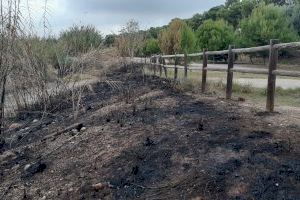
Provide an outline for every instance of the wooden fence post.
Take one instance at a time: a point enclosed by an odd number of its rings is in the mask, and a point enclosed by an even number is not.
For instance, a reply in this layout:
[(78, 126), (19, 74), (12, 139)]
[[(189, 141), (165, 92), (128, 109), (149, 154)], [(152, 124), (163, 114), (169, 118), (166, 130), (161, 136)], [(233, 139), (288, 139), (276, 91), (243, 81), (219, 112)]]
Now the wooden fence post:
[(204, 68), (207, 68), (207, 64), (208, 60), (206, 53), (207, 50), (205, 48), (203, 51), (203, 59), (202, 74), (202, 93), (205, 93), (206, 89), (207, 72), (208, 71)]
[(176, 62), (178, 62), (176, 54), (175, 55), (175, 62), (174, 75), (174, 80), (177, 80), (178, 76), (178, 70), (177, 65), (178, 63)]
[(188, 73), (188, 60), (187, 53), (184, 53), (184, 75), (185, 81), (187, 79)]
[(157, 56), (153, 57), (155, 58), (154, 61), (155, 65), (154, 63), (154, 76), (156, 76), (156, 72), (158, 60), (158, 57)]
[(279, 43), (279, 40), (275, 39), (273, 39), (270, 41), (269, 60), (269, 66), (268, 82), (267, 93), (267, 97), (266, 110), (269, 112), (273, 112), (274, 110), (275, 95), (276, 89), (276, 75), (272, 72), (277, 69), (278, 57), (278, 49), (274, 48), (274, 45)]
[(162, 59), (163, 65), (165, 76), (167, 78), (168, 78), (167, 69), (166, 65), (165, 58)]
[(228, 59), (228, 66), (227, 77), (226, 94), (226, 99), (231, 99), (232, 97), (233, 78), (233, 72), (230, 70), (233, 69), (234, 65), (234, 54), (232, 50), (235, 47), (231, 45), (229, 46)]
[(151, 60), (151, 68), (153, 72), (153, 77), (155, 74), (155, 66), (154, 64), (155, 62), (154, 63), (155, 59), (154, 61), (155, 57), (152, 57)]
[(159, 63), (160, 74), (160, 77), (162, 77), (162, 57), (160, 55), (159, 60), (158, 64)]

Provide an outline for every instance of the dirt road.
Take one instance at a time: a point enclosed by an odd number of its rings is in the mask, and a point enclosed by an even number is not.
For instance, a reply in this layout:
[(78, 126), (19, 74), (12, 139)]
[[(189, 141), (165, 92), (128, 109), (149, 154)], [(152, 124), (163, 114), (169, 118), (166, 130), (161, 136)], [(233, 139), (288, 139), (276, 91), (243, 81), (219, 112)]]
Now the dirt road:
[[(136, 68), (122, 69), (109, 73), (108, 78), (115, 81), (114, 84), (99, 83), (93, 86), (95, 93), (87, 93), (84, 98), (83, 112), (78, 121), (73, 121), (70, 116), (71, 108), (67, 105), (52, 116), (37, 123), (31, 121), (39, 116), (29, 114), (18, 122), (21, 126), (6, 133), (6, 144), (1, 148), (3, 152), (13, 152), (13, 157), (0, 163), (0, 198), (5, 199), (21, 199), (25, 197), (31, 199), (187, 199), (201, 200), (254, 199), (260, 200), (283, 199), (298, 200), (300, 196), (300, 136), (299, 117), (282, 114), (267, 114), (256, 108), (244, 106), (242, 102), (226, 101), (208, 95), (190, 94), (183, 93), (180, 86), (166, 80), (145, 76)], [(79, 121), (86, 130), (68, 131), (54, 137), (43, 140), (45, 137), (62, 129)], [(39, 163), (39, 170), (27, 171), (30, 163)]]

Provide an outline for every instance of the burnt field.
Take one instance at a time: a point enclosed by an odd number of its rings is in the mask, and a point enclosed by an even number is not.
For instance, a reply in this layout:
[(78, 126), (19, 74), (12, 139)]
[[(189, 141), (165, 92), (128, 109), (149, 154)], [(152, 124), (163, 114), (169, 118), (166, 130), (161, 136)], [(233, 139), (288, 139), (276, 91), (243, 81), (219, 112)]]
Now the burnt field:
[(106, 74), (109, 82), (97, 83), (89, 90), (85, 91), (81, 114), (75, 122), (72, 117), (71, 104), (59, 104), (55, 113), (42, 118), (37, 112), (24, 113), (10, 128), (5, 134), (5, 141), (1, 141), (0, 170), (0, 199), (149, 199), (153, 199), (236, 200), (250, 199), (267, 200), (300, 200), (300, 127), (298, 121), (288, 120), (284, 114), (277, 113), (271, 114), (262, 112), (257, 109), (244, 107), (242, 102), (227, 101), (208, 95), (191, 94), (182, 92), (180, 85), (168, 80), (143, 75), (141, 71), (134, 67), (122, 68)]

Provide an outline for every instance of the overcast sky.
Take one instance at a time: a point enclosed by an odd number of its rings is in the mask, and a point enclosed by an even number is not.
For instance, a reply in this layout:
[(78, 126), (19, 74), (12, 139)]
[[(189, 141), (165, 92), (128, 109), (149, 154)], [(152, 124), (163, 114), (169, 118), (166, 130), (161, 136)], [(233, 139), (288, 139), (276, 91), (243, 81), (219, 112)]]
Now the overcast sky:
[[(197, 13), (201, 13), (213, 7), (224, 3), (226, 0), (48, 0), (47, 5), (49, 13), (47, 17), (50, 25), (50, 30), (52, 34), (57, 34), (62, 30), (68, 28), (74, 24), (85, 25), (91, 24), (97, 27), (103, 34), (116, 33), (119, 31), (121, 26), (131, 19), (138, 21), (142, 29), (164, 25), (168, 23), (172, 19), (176, 17), (183, 18), (188, 18)], [(31, 10), (31, 16), (34, 20), (36, 29), (39, 30), (39, 34), (42, 34), (43, 20), (43, 14), (44, 0), (29, 0), (29, 6)]]

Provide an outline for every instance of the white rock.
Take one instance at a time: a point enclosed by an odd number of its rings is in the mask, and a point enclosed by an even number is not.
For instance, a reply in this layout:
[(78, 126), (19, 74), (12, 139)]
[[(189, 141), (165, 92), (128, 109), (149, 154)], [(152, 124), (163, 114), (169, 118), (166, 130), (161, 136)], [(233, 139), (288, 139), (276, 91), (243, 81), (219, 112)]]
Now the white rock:
[(85, 127), (83, 127), (79, 130), (82, 131), (86, 131), (88, 129)]
[(39, 200), (46, 200), (46, 196), (44, 196)]
[(78, 130), (76, 129), (72, 129), (72, 133), (76, 134), (77, 132), (78, 134)]
[(35, 119), (32, 121), (32, 123), (36, 123), (40, 120)]
[(28, 164), (26, 166), (25, 164), (24, 171), (27, 171), (31, 166), (32, 165)]

